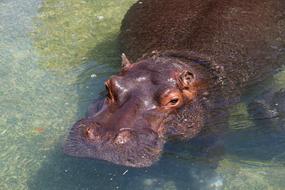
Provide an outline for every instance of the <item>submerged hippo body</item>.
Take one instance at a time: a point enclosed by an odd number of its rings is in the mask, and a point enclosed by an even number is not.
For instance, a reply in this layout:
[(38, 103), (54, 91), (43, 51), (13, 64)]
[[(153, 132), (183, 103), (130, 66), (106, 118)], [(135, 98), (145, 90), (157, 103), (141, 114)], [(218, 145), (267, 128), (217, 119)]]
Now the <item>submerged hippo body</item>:
[(117, 164), (135, 167), (144, 167), (152, 165), (158, 159), (168, 138), (189, 139), (194, 138), (203, 131), (211, 128), (207, 123), (215, 118), (213, 110), (230, 103), (240, 96), (243, 88), (265, 78), (284, 63), (285, 35), (285, 0), (230, 0), (226, 1), (210, 0), (201, 1), (181, 0), (154, 0), (141, 0), (133, 5), (127, 13), (122, 23), (120, 39), (122, 50), (128, 57), (123, 54), (122, 69), (118, 75), (112, 76), (106, 82), (106, 87), (108, 94), (105, 100), (97, 102), (87, 117), (80, 120), (73, 126), (64, 147), (64, 152), (74, 156), (100, 159), (110, 161)]

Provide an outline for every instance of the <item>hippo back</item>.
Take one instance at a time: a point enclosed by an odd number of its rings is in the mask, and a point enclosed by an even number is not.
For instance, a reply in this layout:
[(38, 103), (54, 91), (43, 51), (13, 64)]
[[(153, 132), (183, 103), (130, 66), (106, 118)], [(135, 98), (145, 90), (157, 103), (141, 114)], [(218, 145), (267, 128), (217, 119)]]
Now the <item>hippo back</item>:
[(227, 79), (228, 87), (235, 88), (239, 88), (245, 86), (245, 84), (252, 84), (262, 79), (285, 62), (285, 1), (281, 0), (202, 0), (198, 1), (190, 0), (165, 0), (161, 1), (155, 0), (142, 0), (133, 5), (126, 15), (122, 23), (120, 38), (121, 49), (134, 61), (143, 55), (151, 52), (155, 50), (159, 51), (170, 50), (187, 50), (196, 52), (211, 57), (217, 64), (223, 68)]

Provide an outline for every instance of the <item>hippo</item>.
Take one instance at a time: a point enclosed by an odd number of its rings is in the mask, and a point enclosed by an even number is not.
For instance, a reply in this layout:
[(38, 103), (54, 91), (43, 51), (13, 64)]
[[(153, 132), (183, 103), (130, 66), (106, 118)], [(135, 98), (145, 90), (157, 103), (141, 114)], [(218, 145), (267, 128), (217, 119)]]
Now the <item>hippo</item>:
[[(122, 53), (122, 67), (119, 73), (110, 77), (105, 83), (107, 93), (105, 98), (97, 101), (93, 104), (87, 116), (74, 124), (64, 145), (63, 151), (67, 154), (72, 156), (104, 160), (120, 165), (132, 167), (148, 167), (159, 160), (167, 141), (173, 139), (186, 141), (207, 133), (223, 133), (224, 126), (210, 125), (216, 120), (222, 118), (227, 119), (227, 106), (239, 101), (241, 96), (246, 88), (255, 84), (274, 74), (285, 63), (285, 0), (162, 0), (140, 0), (132, 5), (123, 19), (119, 36), (119, 42)], [(213, 113), (217, 110), (221, 110), (220, 117)]]

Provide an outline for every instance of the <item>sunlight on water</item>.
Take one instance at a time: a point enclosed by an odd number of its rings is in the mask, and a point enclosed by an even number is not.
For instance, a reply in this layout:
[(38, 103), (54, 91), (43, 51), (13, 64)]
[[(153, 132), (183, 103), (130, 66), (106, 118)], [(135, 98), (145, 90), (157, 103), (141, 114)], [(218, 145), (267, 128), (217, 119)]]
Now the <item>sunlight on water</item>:
[[(118, 46), (116, 40), (122, 18), (127, 9), (135, 0), (10, 0), (2, 0), (0, 4), (0, 137), (0, 186), (0, 190), (23, 189), (39, 190), (66, 189), (140, 189), (145, 190), (206, 189), (283, 189), (285, 185), (284, 179), (285, 175), (285, 149), (284, 130), (280, 132), (280, 124), (272, 125), (273, 130), (267, 126), (257, 127), (248, 113), (245, 103), (240, 103), (232, 108), (229, 124), (231, 129), (226, 138), (226, 154), (215, 170), (209, 168), (209, 160), (202, 160), (190, 154), (194, 147), (183, 142), (174, 147), (175, 151), (166, 152), (161, 161), (150, 168), (142, 169), (134, 169), (117, 166), (102, 161), (81, 159), (74, 158), (63, 155), (61, 147), (71, 125), (84, 114), (92, 100), (98, 97), (104, 88), (103, 81), (118, 70), (119, 60)], [(285, 83), (285, 75), (284, 71), (275, 76), (274, 83), (276, 89), (283, 88)], [(269, 87), (273, 85), (273, 81), (268, 83)]]

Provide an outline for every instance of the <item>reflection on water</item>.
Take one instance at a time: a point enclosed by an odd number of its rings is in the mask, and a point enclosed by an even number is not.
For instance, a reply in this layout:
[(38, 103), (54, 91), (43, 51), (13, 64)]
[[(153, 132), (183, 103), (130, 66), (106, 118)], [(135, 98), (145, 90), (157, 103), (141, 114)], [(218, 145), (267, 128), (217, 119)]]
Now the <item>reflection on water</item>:
[[(61, 147), (63, 140), (72, 124), (86, 112), (88, 104), (103, 91), (103, 81), (118, 69), (118, 48), (115, 41), (124, 12), (135, 0), (47, 0), (43, 1), (37, 0), (5, 0), (0, 2), (0, 112), (0, 169), (0, 184), (1, 190), (20, 189), (118, 189), (165, 189), (169, 190), (180, 189), (282, 189), (285, 185), (284, 179), (285, 175), (284, 161), (285, 157), (284, 123), (268, 122), (256, 122), (249, 116), (245, 102), (233, 107), (229, 123), (231, 130), (226, 135), (225, 154), (217, 167), (211, 164), (211, 158), (202, 158), (194, 154), (196, 147), (186, 142), (174, 142), (169, 144), (161, 160), (152, 167), (144, 169), (135, 169), (116, 166), (102, 161), (71, 158), (62, 154)], [(270, 81), (253, 91), (255, 96), (259, 89), (275, 86), (276, 90), (283, 87), (285, 82), (285, 72), (275, 76), (274, 82)]]

